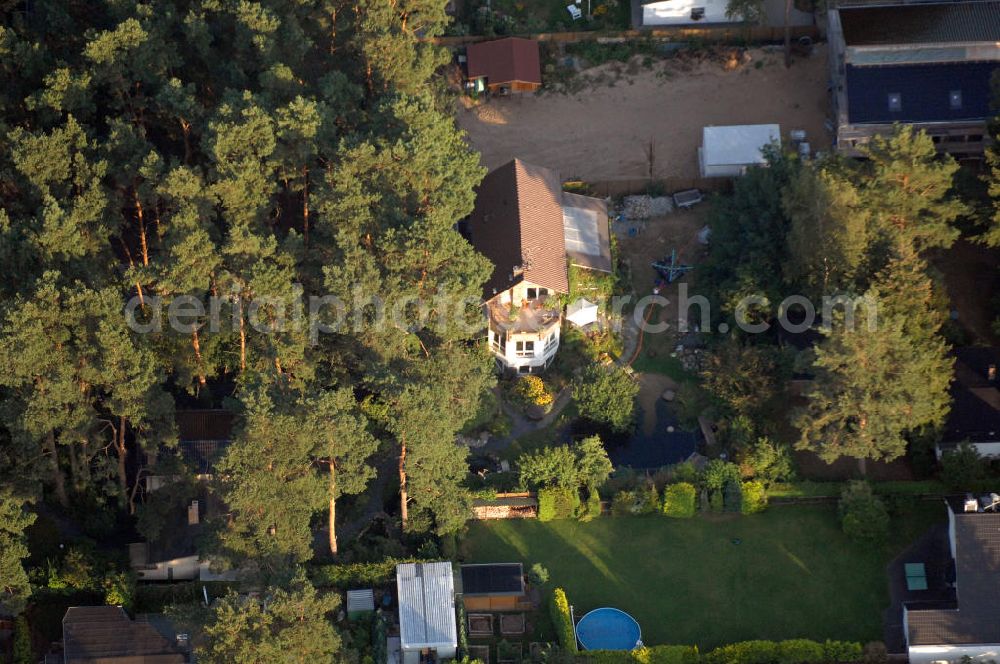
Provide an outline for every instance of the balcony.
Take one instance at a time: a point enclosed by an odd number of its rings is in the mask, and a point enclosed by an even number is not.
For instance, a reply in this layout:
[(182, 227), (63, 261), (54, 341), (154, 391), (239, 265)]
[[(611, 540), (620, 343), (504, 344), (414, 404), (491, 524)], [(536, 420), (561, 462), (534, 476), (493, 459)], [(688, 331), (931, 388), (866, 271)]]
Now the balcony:
[(488, 313), (491, 329), (511, 335), (530, 333), (542, 333), (561, 321), (561, 304), (558, 299), (545, 297), (537, 300), (527, 301), (520, 307), (510, 307), (494, 301), (487, 304)]

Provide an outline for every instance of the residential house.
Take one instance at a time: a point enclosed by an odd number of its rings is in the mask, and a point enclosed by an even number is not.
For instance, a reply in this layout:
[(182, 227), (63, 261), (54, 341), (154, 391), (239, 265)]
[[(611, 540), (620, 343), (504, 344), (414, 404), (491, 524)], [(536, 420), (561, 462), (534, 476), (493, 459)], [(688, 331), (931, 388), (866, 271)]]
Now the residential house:
[(828, 12), (828, 34), (833, 108), (839, 152), (852, 156), (861, 156), (859, 149), (874, 136), (891, 132), (894, 123), (908, 124), (926, 131), (940, 150), (960, 157), (980, 157), (988, 140), (986, 121), (995, 114), (990, 102), (990, 78), (1000, 66), (1000, 2), (993, 0), (969, 0), (909, 3), (902, 0), (842, 0)]
[(110, 606), (69, 607), (62, 621), (63, 646), (61, 655), (50, 655), (45, 662), (68, 664), (185, 664), (191, 661), (187, 636), (176, 634), (164, 616), (140, 615), (133, 621), (121, 607)]
[[(194, 475), (196, 494), (195, 498), (175, 510), (164, 524), (161, 535), (155, 540), (129, 544), (130, 563), (139, 580), (149, 581), (216, 580), (229, 580), (234, 578), (234, 572), (217, 573), (212, 571), (210, 561), (201, 559), (197, 549), (197, 541), (207, 517), (220, 511), (219, 499), (208, 490), (207, 483), (213, 477), (215, 464), (221, 457), (230, 443), (234, 416), (232, 412), (220, 409), (177, 411), (176, 416), (179, 454)], [(177, 500), (168, 487), (175, 477), (153, 474), (146, 478), (146, 500)]]
[(563, 192), (557, 172), (515, 159), (489, 173), (478, 188), (475, 208), (465, 224), (472, 245), (492, 261), (494, 268), (485, 286), (484, 297), (490, 347), (501, 369), (525, 373), (541, 372), (552, 363), (559, 345), (562, 316), (561, 295), (569, 294), (568, 264), (609, 273), (612, 269), (607, 209), (602, 200)]
[(1000, 368), (1000, 347), (966, 347), (955, 349), (955, 376), (951, 386), (952, 406), (945, 425), (942, 440), (935, 449), (939, 458), (944, 452), (966, 442), (972, 445), (983, 457), (1000, 458), (1000, 378), (997, 373)]
[(494, 94), (533, 92), (540, 88), (542, 83), (538, 42), (534, 40), (512, 37), (491, 41), (469, 44), (466, 49), (467, 67), (467, 81), (475, 91), (480, 92), (487, 89)]
[(526, 595), (523, 569), (521, 563), (502, 563), (500, 564), (467, 564), (461, 566), (460, 574), (462, 599), (466, 610), (472, 612), (510, 611), (530, 609), (532, 604)]
[(400, 647), (403, 664), (425, 664), (455, 657), (457, 649), (457, 629), (453, 570), (450, 562), (399, 563), (396, 573), (399, 609)]
[(943, 600), (910, 602), (903, 605), (903, 627), (910, 664), (959, 664), (963, 662), (1000, 661), (1000, 606), (996, 601), (1000, 593), (1000, 511), (1000, 496), (991, 494), (980, 498), (948, 499), (948, 534), (950, 553), (954, 567), (953, 597)]

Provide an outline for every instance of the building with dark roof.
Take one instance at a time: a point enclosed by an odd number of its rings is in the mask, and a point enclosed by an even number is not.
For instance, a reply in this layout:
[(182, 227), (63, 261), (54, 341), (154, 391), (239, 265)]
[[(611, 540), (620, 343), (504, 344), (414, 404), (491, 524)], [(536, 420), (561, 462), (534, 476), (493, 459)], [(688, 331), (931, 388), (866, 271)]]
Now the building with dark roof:
[(926, 131), (941, 151), (961, 156), (981, 156), (989, 139), (985, 124), (996, 113), (991, 107), (990, 80), (994, 72), (1000, 69), (1000, 0), (962, 0), (903, 3), (896, 0), (842, 0), (829, 13), (829, 32), (832, 103), (836, 122), (838, 151), (860, 157), (860, 148), (874, 136), (888, 134), (896, 123), (909, 124)]
[(996, 601), (1000, 591), (1000, 496), (989, 494), (978, 498), (969, 495), (965, 500), (951, 498), (948, 502), (950, 554), (954, 562), (954, 599), (940, 602), (916, 602), (903, 605), (904, 635), (911, 664), (958, 664), (964, 661), (987, 661), (1000, 659), (1000, 604)]
[(952, 406), (945, 424), (941, 442), (937, 446), (938, 455), (963, 443), (969, 443), (984, 457), (1000, 458), (1000, 367), (1000, 347), (966, 347), (955, 349), (955, 376), (950, 389), (952, 401)]
[(492, 564), (467, 564), (461, 566), (461, 591), (465, 608), (469, 611), (509, 611), (518, 610), (530, 604), (525, 591), (523, 568), (520, 563), (496, 563)]
[(133, 622), (120, 606), (89, 606), (85, 607), (72, 607), (67, 610), (62, 622), (63, 640), (63, 655), (60, 661), (66, 664), (184, 664), (190, 661), (190, 652), (186, 637), (176, 635), (166, 620), (161, 617), (140, 615)]
[(558, 296), (569, 292), (568, 263), (594, 270), (611, 271), (610, 237), (606, 204), (601, 200), (562, 192), (561, 180), (555, 171), (514, 159), (489, 173), (478, 187), (475, 208), (465, 224), (470, 243), (493, 263), (493, 270), (485, 285), (484, 296), (491, 350), (502, 368), (522, 373), (540, 372), (553, 362), (559, 344), (562, 306)]
[(534, 40), (510, 37), (491, 41), (469, 44), (466, 49), (467, 65), (467, 78), (471, 83), (481, 79), (483, 86), (493, 92), (498, 92), (502, 89), (512, 92), (532, 92), (540, 88), (542, 83), (538, 42)]

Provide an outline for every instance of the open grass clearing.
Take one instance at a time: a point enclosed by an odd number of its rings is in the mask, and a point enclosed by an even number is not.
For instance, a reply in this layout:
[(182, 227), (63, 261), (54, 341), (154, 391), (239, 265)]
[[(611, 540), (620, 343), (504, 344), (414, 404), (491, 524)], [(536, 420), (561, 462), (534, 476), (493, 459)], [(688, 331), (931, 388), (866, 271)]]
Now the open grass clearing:
[(462, 545), (466, 562), (540, 562), (550, 571), (550, 587), (564, 587), (578, 617), (603, 605), (626, 610), (640, 622), (645, 644), (694, 644), (703, 649), (741, 640), (798, 638), (855, 640), (863, 642), (882, 639), (882, 611), (889, 605), (885, 566), (893, 556), (945, 514), (943, 505), (936, 502), (913, 502), (911, 511), (893, 519), (891, 542), (878, 548), (853, 543), (842, 534), (834, 506), (778, 506), (752, 518), (735, 515), (702, 516), (689, 520), (672, 520), (658, 516), (597, 519), (591, 522), (518, 520), (473, 523)]

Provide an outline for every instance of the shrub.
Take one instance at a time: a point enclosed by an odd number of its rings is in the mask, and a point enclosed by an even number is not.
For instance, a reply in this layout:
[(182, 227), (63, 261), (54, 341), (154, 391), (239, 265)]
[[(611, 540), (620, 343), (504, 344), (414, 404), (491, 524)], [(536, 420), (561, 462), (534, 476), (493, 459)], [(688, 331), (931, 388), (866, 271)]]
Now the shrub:
[(521, 482), (527, 486), (540, 487), (576, 487), (579, 483), (579, 469), (576, 451), (568, 445), (563, 445), (552, 447), (544, 447), (531, 452), (522, 453), (518, 458), (517, 464)]
[[(364, 562), (318, 566), (311, 568), (310, 577), (314, 585), (318, 587), (334, 587), (342, 589), (349, 589), (375, 585), (383, 585), (395, 581), (396, 565), (406, 562), (419, 562), (417, 558), (387, 558), (377, 562)], [(151, 587), (147, 585), (142, 588)]]
[(625, 432), (630, 430), (634, 423), (634, 412), (635, 398), (639, 389), (639, 384), (621, 368), (615, 367), (609, 369), (596, 365), (591, 365), (584, 369), (580, 376), (573, 383), (572, 392), (581, 416), (596, 423), (604, 425), (617, 432)]
[(829, 641), (822, 643), (804, 639), (795, 639), (779, 642), (760, 640), (741, 642), (719, 647), (706, 654), (702, 659), (703, 664), (811, 664), (823, 662), (838, 663), (857, 661), (861, 657), (862, 647), (857, 643)]
[(738, 481), (728, 481), (724, 486), (722, 494), (725, 512), (742, 512), (743, 499), (741, 483)]
[(649, 647), (643, 646), (631, 651), (594, 650), (579, 654), (579, 659), (591, 664), (698, 664), (699, 658), (698, 650), (695, 646), (673, 645), (660, 645)]
[(635, 491), (623, 490), (616, 493), (612, 501), (611, 511), (613, 516), (625, 516), (633, 514), (636, 506), (636, 496)]
[(889, 522), (889, 516), (884, 503), (881, 499), (873, 494), (871, 486), (867, 482), (861, 481), (855, 481), (849, 483), (843, 491), (839, 505), (839, 510), (841, 517), (843, 530), (848, 537), (857, 541), (873, 543), (883, 541), (887, 533)]
[(105, 577), (103, 584), (105, 592), (105, 604), (112, 606), (121, 606), (127, 610), (131, 609), (135, 598), (136, 584), (136, 580), (133, 574), (129, 572), (120, 572), (110, 574)]
[(710, 494), (709, 501), (709, 509), (713, 512), (722, 512), (724, 508), (724, 501), (722, 493), (717, 491)]
[(693, 462), (687, 461), (676, 465), (671, 468), (671, 479), (676, 482), (681, 483), (688, 483), (696, 486), (700, 482), (701, 474)]
[(957, 491), (967, 491), (972, 490), (986, 477), (988, 468), (976, 449), (968, 443), (963, 443), (956, 448), (944, 452), (941, 458), (941, 478), (950, 490)]
[(553, 592), (550, 608), (550, 615), (561, 647), (569, 652), (574, 653), (578, 651), (574, 626), (570, 612), (568, 600), (562, 588), (556, 588)]
[(586, 522), (601, 515), (601, 502), (599, 492), (595, 489), (590, 489), (586, 502), (582, 505), (579, 516), (579, 521)]
[(767, 494), (763, 483), (757, 480), (753, 480), (742, 483), (742, 513), (747, 515), (762, 512), (767, 506)]
[(706, 488), (710, 491), (722, 491), (727, 483), (732, 482), (738, 482), (742, 479), (738, 465), (719, 459), (713, 459), (706, 464), (704, 472), (704, 483)]
[(668, 485), (664, 491), (663, 508), (663, 512), (666, 516), (676, 518), (690, 518), (694, 516), (696, 511), (696, 489), (692, 484), (685, 482), (679, 482), (679, 483)]
[(538, 490), (538, 517), (540, 521), (550, 521), (556, 519), (568, 519), (576, 516), (579, 505), (579, 494), (576, 488), (544, 488)]
[(33, 664), (37, 661), (33, 655), (30, 631), (29, 625), (26, 617), (22, 614), (17, 617), (14, 625), (13, 646), (12, 658), (13, 664)]
[(528, 406), (534, 406), (546, 408), (552, 405), (553, 401), (553, 396), (546, 386), (542, 378), (536, 375), (524, 375), (519, 377), (514, 387), (514, 394), (517, 400), (522, 404)]
[(532, 586), (539, 587), (548, 582), (549, 578), (549, 571), (540, 563), (534, 563), (526, 575), (529, 582)]
[(638, 511), (642, 514), (654, 514), (660, 512), (662, 507), (656, 485), (649, 481), (645, 486), (638, 491)]

